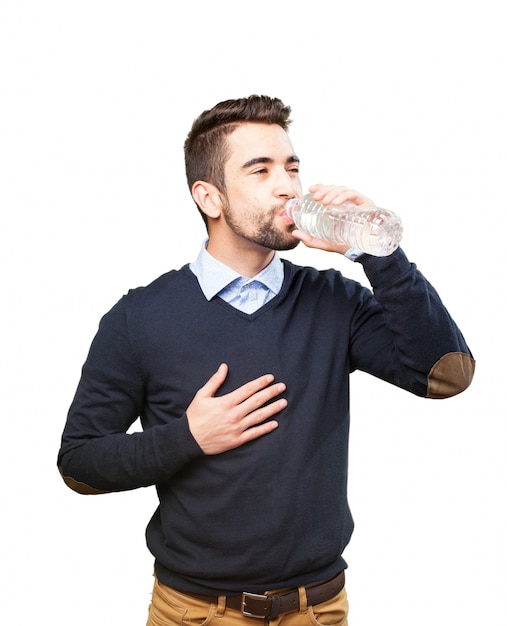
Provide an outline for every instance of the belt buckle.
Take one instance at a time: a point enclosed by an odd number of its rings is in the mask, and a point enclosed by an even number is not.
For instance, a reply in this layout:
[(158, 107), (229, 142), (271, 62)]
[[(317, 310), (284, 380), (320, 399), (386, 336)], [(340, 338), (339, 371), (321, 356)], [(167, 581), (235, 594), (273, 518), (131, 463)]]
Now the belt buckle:
[(258, 594), (244, 592), (242, 593), (241, 608), (241, 613), (245, 616), (255, 618), (264, 619), (268, 614), (268, 608), (267, 606), (264, 614), (257, 614), (247, 611), (247, 601), (250, 597), (253, 600), (261, 601), (265, 601), (269, 599), (269, 596)]

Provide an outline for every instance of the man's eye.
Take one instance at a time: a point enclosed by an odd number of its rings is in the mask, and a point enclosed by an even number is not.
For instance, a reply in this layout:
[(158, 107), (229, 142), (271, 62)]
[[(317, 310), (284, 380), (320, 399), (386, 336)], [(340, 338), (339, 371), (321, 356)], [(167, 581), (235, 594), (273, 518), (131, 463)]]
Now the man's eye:
[(267, 169), (265, 168), (261, 168), (259, 169), (255, 170), (254, 169), (253, 174), (263, 174), (267, 172)]

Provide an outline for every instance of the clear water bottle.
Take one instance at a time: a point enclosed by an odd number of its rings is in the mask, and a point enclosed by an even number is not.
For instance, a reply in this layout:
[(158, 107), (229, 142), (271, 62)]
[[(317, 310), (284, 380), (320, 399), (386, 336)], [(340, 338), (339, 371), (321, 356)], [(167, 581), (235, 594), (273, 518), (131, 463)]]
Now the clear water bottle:
[(337, 206), (326, 206), (313, 200), (312, 194), (308, 194), (300, 198), (295, 198), (288, 200), (285, 206), (287, 216), (294, 221), (298, 229), (321, 239), (337, 243), (345, 243), (366, 253), (376, 256), (389, 256), (399, 245), (403, 230), (401, 221), (398, 215), (388, 210), (370, 206), (359, 206), (349, 202), (345, 202)]

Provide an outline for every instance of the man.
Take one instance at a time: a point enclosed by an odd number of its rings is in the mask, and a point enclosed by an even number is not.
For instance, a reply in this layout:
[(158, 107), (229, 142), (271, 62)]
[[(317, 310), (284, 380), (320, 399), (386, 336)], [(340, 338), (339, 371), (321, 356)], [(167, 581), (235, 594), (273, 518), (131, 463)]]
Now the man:
[[(253, 96), (220, 103), (196, 119), (184, 145), (189, 188), (206, 224), (208, 238), (195, 262), (162, 276), (147, 287), (130, 291), (104, 316), (88, 355), (63, 435), (58, 463), (66, 484), (80, 493), (102, 493), (156, 485), (160, 503), (147, 528), (147, 544), (155, 558), (155, 582), (148, 625), (195, 623), (230, 624), (264, 623), (291, 626), (320, 623), (347, 625), (348, 604), (344, 584), (344, 551), (354, 527), (347, 502), (347, 459), (349, 420), (349, 374), (358, 368), (421, 397), (444, 398), (462, 392), (471, 382), (475, 362), (462, 336), (432, 287), (400, 249), (382, 259), (351, 250), (347, 244), (331, 244), (301, 233), (284, 213), (286, 200), (302, 195), (298, 160), (288, 136), (290, 109), (276, 98)], [(275, 251), (292, 249), (301, 241), (307, 246), (344, 254), (362, 264), (375, 293), (337, 272), (298, 267), (280, 258)], [(309, 188), (315, 199), (331, 206), (348, 200), (360, 206), (371, 201), (346, 187), (319, 185)], [(125, 434), (139, 415), (144, 432)]]

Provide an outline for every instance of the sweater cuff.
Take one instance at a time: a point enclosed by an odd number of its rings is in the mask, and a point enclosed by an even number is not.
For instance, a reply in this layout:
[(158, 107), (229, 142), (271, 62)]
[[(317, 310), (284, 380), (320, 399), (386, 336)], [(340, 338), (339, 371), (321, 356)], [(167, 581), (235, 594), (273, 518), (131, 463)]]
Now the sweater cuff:
[(380, 285), (391, 283), (401, 276), (405, 275), (411, 269), (412, 265), (401, 248), (397, 248), (391, 255), (382, 257), (373, 256), (368, 254), (364, 254), (358, 257), (358, 261), (362, 266), (373, 288)]

